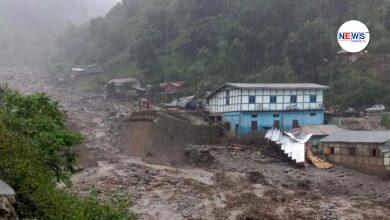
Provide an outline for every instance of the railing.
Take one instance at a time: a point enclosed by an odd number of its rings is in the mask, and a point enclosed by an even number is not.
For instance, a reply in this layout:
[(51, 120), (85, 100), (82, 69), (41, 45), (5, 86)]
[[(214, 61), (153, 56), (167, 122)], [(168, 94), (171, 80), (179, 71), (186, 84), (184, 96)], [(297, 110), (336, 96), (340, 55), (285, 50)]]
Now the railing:
[[(303, 110), (301, 111), (310, 110), (319, 110), (324, 109), (324, 105), (323, 104), (319, 104), (317, 103), (313, 105), (313, 103), (310, 105), (306, 106), (303, 108), (302, 104), (293, 104), (285, 106), (281, 108), (276, 108), (276, 106), (274, 106), (279, 104), (266, 104), (258, 103), (254, 104), (246, 103), (244, 104), (235, 104), (239, 108), (234, 108), (235, 110), (233, 111), (286, 111)], [(206, 108), (206, 110), (212, 113), (216, 113), (229, 112), (231, 111), (226, 107), (230, 105), (225, 105), (219, 112), (217, 109), (210, 106)], [(281, 104), (280, 102), (279, 105)]]

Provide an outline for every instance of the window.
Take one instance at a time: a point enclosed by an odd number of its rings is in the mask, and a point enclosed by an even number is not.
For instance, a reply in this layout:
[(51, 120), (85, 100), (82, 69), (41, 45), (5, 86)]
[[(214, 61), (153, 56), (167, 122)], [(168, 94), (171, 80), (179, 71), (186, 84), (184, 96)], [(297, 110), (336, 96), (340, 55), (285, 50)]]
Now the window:
[(249, 103), (252, 104), (256, 103), (256, 96), (249, 96)]
[(310, 116), (316, 116), (316, 113), (310, 113)]
[(251, 130), (253, 131), (257, 131), (258, 127), (257, 121), (252, 121), (251, 124)]
[(297, 96), (296, 95), (292, 95), (291, 97), (290, 95), (290, 102), (293, 103), (297, 103)]
[(281, 116), (278, 114), (273, 114), (274, 119), (275, 118), (279, 118)]
[(315, 95), (310, 95), (310, 102), (313, 103), (317, 102), (317, 96)]
[(335, 148), (333, 147), (324, 147), (324, 153), (328, 155), (330, 155), (334, 154), (335, 150)]
[(270, 97), (270, 103), (276, 103), (277, 101), (277, 96), (273, 95), (271, 96)]
[(350, 156), (355, 156), (356, 154), (356, 148), (354, 147), (350, 147), (349, 149), (348, 147), (348, 152)]
[(226, 91), (226, 105), (230, 105), (230, 91)]
[(377, 150), (376, 149), (372, 149), (371, 154), (372, 157), (376, 157), (377, 155)]
[(256, 114), (250, 116), (253, 118), (257, 118), (258, 115), (254, 115)]

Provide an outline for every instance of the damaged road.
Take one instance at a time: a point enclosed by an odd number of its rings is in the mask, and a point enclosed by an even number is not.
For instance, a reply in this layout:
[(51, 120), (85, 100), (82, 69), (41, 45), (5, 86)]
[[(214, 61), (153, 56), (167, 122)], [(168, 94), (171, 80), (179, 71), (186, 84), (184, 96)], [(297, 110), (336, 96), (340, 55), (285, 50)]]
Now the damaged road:
[(122, 123), (138, 106), (134, 103), (107, 99), (104, 93), (85, 92), (65, 77), (56, 77), (40, 69), (30, 68), (0, 69), (0, 80), (8, 82), (10, 87), (26, 93), (45, 92), (60, 102), (69, 117), (69, 128), (82, 132), (86, 136), (86, 140), (80, 148), (81, 171), (72, 176), (72, 181), (76, 191), (83, 194), (94, 188), (102, 195), (112, 195), (121, 190), (134, 204), (131, 210), (139, 215), (139, 219), (390, 219), (390, 182), (375, 177), (338, 167), (327, 170), (320, 170), (312, 166), (308, 168), (299, 168), (288, 162), (268, 155), (256, 149), (229, 149), (222, 146), (201, 146), (201, 150), (197, 151), (195, 146), (191, 146), (190, 151), (194, 151), (201, 156), (205, 154), (210, 159), (200, 160), (189, 157), (195, 163), (185, 164), (160, 163), (152, 164), (138, 158), (121, 153)]

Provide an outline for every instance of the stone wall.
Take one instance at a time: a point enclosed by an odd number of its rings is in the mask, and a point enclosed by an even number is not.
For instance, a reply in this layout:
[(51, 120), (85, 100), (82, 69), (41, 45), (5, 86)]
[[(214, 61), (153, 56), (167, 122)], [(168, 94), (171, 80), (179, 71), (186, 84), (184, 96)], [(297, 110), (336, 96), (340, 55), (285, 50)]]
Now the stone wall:
[(18, 219), (18, 217), (14, 207), (15, 201), (15, 200), (14, 196), (0, 196), (0, 219), (5, 220), (13, 220)]

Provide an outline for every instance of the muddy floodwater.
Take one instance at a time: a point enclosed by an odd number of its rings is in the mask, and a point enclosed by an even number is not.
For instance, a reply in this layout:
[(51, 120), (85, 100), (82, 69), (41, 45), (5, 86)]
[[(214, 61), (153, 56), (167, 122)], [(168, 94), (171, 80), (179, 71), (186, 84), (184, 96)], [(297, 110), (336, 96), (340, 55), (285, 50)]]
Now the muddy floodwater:
[[(206, 166), (196, 167), (186, 164), (161, 160), (148, 160), (132, 156), (131, 151), (124, 154), (121, 140), (126, 128), (123, 123), (137, 107), (136, 103), (111, 100), (107, 99), (104, 92), (87, 92), (70, 78), (50, 73), (38, 68), (13, 68), (0, 70), (0, 81), (9, 83), (9, 87), (20, 90), (24, 93), (45, 92), (58, 101), (67, 113), (69, 128), (82, 132), (86, 137), (85, 142), (78, 147), (79, 161), (83, 169), (71, 177), (74, 189), (82, 195), (94, 187), (101, 196), (114, 194), (120, 190), (133, 202), (132, 211), (138, 214), (140, 219), (316, 219), (390, 219), (390, 182), (371, 176), (339, 167), (335, 167), (328, 170), (321, 170), (314, 167), (300, 168), (289, 162), (262, 154), (258, 149), (225, 149), (220, 146), (212, 146), (210, 153), (216, 160)], [(158, 159), (158, 153), (152, 156)]]

